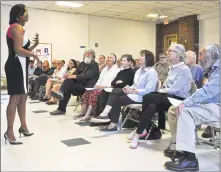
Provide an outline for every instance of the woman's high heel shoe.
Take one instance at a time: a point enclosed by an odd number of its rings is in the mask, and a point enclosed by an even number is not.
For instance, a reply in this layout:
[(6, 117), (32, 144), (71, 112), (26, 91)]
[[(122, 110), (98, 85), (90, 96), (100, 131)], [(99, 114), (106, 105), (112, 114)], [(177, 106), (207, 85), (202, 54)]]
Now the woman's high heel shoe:
[(4, 135), (5, 140), (5, 144), (6, 144), (6, 140), (8, 140), (8, 142), (12, 145), (17, 145), (24, 144), (22, 142), (14, 141), (9, 140), (8, 136), (7, 135), (7, 131)]
[(34, 133), (30, 133), (25, 131), (21, 126), (18, 131), (20, 133), (20, 137), (21, 139), (21, 134), (22, 134), (26, 137), (32, 136)]

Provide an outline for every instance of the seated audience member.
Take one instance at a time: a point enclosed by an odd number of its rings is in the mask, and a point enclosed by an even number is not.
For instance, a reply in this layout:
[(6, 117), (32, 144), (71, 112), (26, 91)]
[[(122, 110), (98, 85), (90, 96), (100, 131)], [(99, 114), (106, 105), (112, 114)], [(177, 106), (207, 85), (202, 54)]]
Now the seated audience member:
[(48, 77), (52, 77), (53, 74), (55, 69), (57, 68), (54, 66), (50, 68), (49, 62), (46, 59), (43, 63), (43, 74), (42, 74), (38, 77), (35, 79), (34, 84), (34, 89), (32, 93), (31, 94), (31, 99), (34, 100), (38, 100), (39, 96), (38, 95), (40, 87), (41, 86), (46, 84)]
[(155, 69), (158, 74), (158, 77), (162, 84), (163, 84), (166, 79), (168, 75), (170, 63), (169, 65), (168, 60), (165, 53), (160, 53), (159, 55), (159, 59), (160, 59), (158, 63), (155, 64)]
[[(121, 70), (123, 70), (123, 67), (121, 65), (121, 58), (118, 58), (117, 61), (117, 67)], [(116, 55), (115, 54), (115, 56), (116, 56)]]
[(99, 64), (98, 62), (99, 68), (99, 72), (101, 72), (107, 65), (106, 64), (106, 60), (105, 62), (106, 58), (104, 55), (100, 55), (99, 58)]
[(55, 69), (56, 69), (57, 65), (57, 61), (58, 60), (54, 59), (52, 61), (52, 67), (50, 68)]
[[(122, 88), (114, 88), (111, 93), (108, 99), (107, 104), (103, 112), (97, 117), (92, 119), (91, 121), (94, 122), (99, 123), (99, 122), (103, 123), (111, 121), (110, 125), (100, 130), (103, 131), (117, 131), (117, 126), (120, 114), (121, 108), (121, 106), (124, 106), (130, 104), (140, 104), (142, 101), (143, 94), (144, 95), (151, 92), (156, 91), (157, 83), (158, 80), (156, 71), (155, 70), (152, 66), (154, 65), (154, 57), (153, 53), (147, 50), (142, 50), (140, 53), (141, 58), (140, 56), (139, 62), (141, 67), (139, 68), (135, 74), (134, 79), (133, 85), (131, 87), (127, 86), (121, 89)], [(108, 116), (108, 115), (110, 111), (110, 120)]]
[(93, 110), (96, 105), (97, 101), (97, 97), (99, 96), (103, 89), (112, 87), (111, 86), (111, 83), (116, 76), (119, 71), (120, 71), (115, 64), (117, 60), (115, 55), (112, 53), (110, 53), (108, 57), (106, 62), (107, 66), (101, 71), (100, 76), (97, 82), (94, 87), (97, 90), (87, 91), (85, 92), (82, 97), (82, 107), (81, 114), (85, 114), (85, 116), (79, 121), (82, 123), (87, 123), (89, 120), (90, 122), (91, 115)]
[(136, 67), (136, 61), (133, 59), (132, 58), (131, 67), (134, 71), (135, 72), (140, 68)]
[(65, 67), (65, 60), (62, 60), (63, 67)]
[(189, 68), (190, 67), (193, 79), (194, 80), (197, 87), (198, 88), (200, 88), (202, 86), (202, 82), (204, 77), (204, 73), (202, 67), (200, 65), (196, 64), (196, 53), (192, 51), (191, 52), (190, 50), (186, 52), (186, 64)]
[(96, 83), (99, 76), (99, 68), (97, 62), (95, 62), (95, 54), (94, 50), (90, 49), (84, 52), (83, 58), (83, 62), (80, 63), (76, 70), (72, 75), (68, 75), (67, 79), (65, 79), (61, 86), (60, 90), (57, 92), (52, 91), (51, 96), (60, 100), (59, 105), (59, 107), (54, 111), (49, 114), (54, 115), (61, 115), (66, 113), (66, 108), (71, 96), (71, 94), (77, 96), (83, 95), (86, 90), (85, 88), (93, 88)]
[[(70, 75), (75, 72), (77, 65), (76, 61), (73, 59), (71, 59), (68, 64), (67, 71), (67, 72), (62, 79), (61, 79), (56, 83), (53, 84), (52, 90), (49, 90), (47, 97), (49, 97), (47, 102), (45, 102), (49, 105), (52, 105), (57, 103), (57, 99), (56, 99), (53, 97), (51, 97), (51, 91), (59, 91), (60, 88), (64, 80), (68, 78), (68, 75)], [(46, 96), (43, 98), (46, 99)], [(47, 89), (46, 90), (47, 92)]]
[(32, 60), (29, 61), (28, 73), (29, 77), (31, 74), (32, 76), (35, 70), (34, 61)]
[(46, 87), (46, 93), (44, 97), (43, 96), (43, 100), (50, 100), (51, 96), (51, 88), (55, 85), (53, 84), (58, 84), (62, 82), (63, 82), (64, 75), (65, 75), (67, 71), (65, 67), (63, 67), (63, 63), (62, 60), (58, 60), (57, 62), (57, 66), (53, 73), (52, 78), (48, 78), (47, 80)]
[(42, 65), (42, 61), (39, 61), (39, 63), (37, 63), (37, 67), (36, 67), (34, 72), (33, 75), (29, 76), (29, 93), (28, 93), (31, 97), (32, 91), (33, 93), (34, 84), (34, 80), (42, 74), (43, 74)]
[(174, 99), (183, 100), (190, 96), (192, 77), (191, 72), (189, 67), (184, 64), (185, 54), (185, 49), (183, 45), (179, 44), (175, 44), (170, 46), (167, 52), (167, 55), (168, 59), (172, 65), (168, 74), (168, 76), (162, 87), (159, 92), (155, 92), (147, 94), (143, 97), (142, 107), (142, 111), (140, 121), (139, 121), (137, 129), (132, 132), (128, 137), (129, 140), (131, 140), (130, 148), (134, 149), (138, 147), (140, 135), (142, 135), (146, 128), (150, 123), (152, 119), (152, 118), (156, 112), (160, 112), (158, 113), (159, 119), (162, 114), (165, 118), (164, 111), (168, 111), (168, 110), (171, 105), (171, 104), (167, 97), (176, 98)]
[(139, 61), (139, 59), (135, 59), (135, 65), (136, 63), (135, 68), (140, 68)]
[(37, 77), (41, 75), (41, 73), (42, 75), (44, 71), (43, 70), (42, 66), (43, 64), (41, 60), (38, 64), (37, 62), (37, 68), (36, 66), (34, 73), (33, 74), (34, 78), (36, 76)]
[[(132, 55), (126, 54), (124, 55), (122, 55), (121, 62), (124, 69), (119, 72), (116, 77), (111, 83), (112, 88), (122, 88), (128, 85), (129, 86), (131, 86), (133, 83), (134, 76), (135, 72), (134, 71), (131, 67), (132, 62), (133, 60)], [(110, 92), (105, 91), (105, 89), (104, 88), (99, 96), (98, 95), (97, 104), (95, 110), (95, 117), (102, 113), (105, 107), (110, 94)], [(79, 118), (81, 115), (80, 113)]]
[[(165, 167), (170, 170), (175, 171), (189, 171), (191, 168), (191, 171), (199, 171), (199, 164), (195, 154), (195, 141), (196, 137), (195, 132), (196, 126), (205, 123), (216, 122), (220, 121), (220, 81), (220, 49), (215, 45), (209, 44), (211, 45), (203, 45), (200, 50), (199, 55), (199, 60), (203, 70), (209, 73), (208, 81), (203, 87), (199, 89), (191, 96), (185, 99), (177, 108), (173, 108), (173, 113), (169, 113), (169, 122), (172, 138), (172, 143), (175, 144), (176, 149), (171, 148), (167, 148), (164, 152), (167, 157), (173, 157), (174, 161), (165, 163)], [(174, 159), (179, 158), (178, 161)]]
[[(132, 55), (128, 54), (124, 54), (126, 55), (122, 55), (121, 62), (122, 66), (124, 69), (119, 72), (116, 77), (111, 83), (112, 88), (123, 88), (128, 85), (129, 86), (131, 86), (133, 84), (134, 76), (135, 72), (134, 71), (131, 67), (132, 61), (134, 61), (132, 57)], [(98, 97), (96, 108), (95, 117), (102, 113), (105, 107), (110, 94), (111, 93), (104, 90), (103, 89), (101, 93)]]

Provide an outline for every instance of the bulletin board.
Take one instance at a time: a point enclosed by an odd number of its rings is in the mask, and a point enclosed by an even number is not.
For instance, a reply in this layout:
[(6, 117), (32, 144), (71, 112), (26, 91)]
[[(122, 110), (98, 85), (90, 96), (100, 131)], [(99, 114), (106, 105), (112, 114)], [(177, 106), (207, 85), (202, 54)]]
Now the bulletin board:
[(37, 47), (33, 50), (34, 54), (36, 54), (43, 63), (45, 60), (49, 60), (48, 61), (51, 67), (52, 59), (52, 44), (50, 43), (39, 43)]

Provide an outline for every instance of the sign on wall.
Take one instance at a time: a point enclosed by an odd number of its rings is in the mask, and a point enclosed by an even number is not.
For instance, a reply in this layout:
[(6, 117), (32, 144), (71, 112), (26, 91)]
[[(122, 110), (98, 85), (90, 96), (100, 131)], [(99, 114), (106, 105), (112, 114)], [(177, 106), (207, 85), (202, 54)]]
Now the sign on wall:
[(51, 67), (52, 59), (52, 44), (50, 43), (39, 43), (38, 45), (33, 51), (39, 58), (43, 63), (45, 60), (49, 60), (48, 61)]

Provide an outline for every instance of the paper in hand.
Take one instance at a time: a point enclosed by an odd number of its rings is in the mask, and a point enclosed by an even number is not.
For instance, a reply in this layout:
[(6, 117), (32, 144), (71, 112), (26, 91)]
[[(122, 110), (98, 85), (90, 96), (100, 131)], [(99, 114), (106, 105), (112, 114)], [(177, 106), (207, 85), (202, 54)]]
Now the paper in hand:
[(107, 92), (112, 92), (113, 88), (105, 88), (104, 90)]
[(172, 98), (167, 97), (171, 104), (175, 107), (179, 106), (182, 102), (183, 101)]

